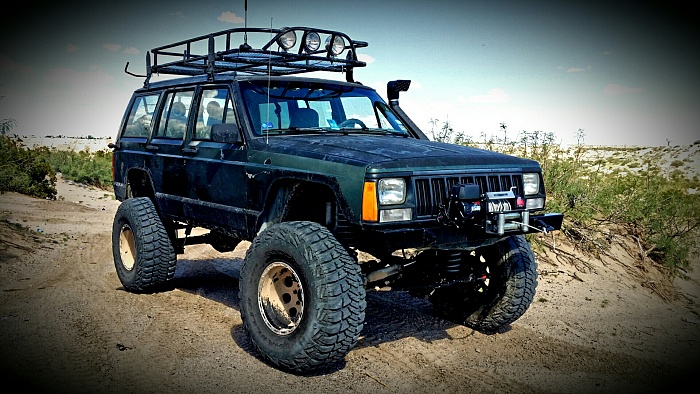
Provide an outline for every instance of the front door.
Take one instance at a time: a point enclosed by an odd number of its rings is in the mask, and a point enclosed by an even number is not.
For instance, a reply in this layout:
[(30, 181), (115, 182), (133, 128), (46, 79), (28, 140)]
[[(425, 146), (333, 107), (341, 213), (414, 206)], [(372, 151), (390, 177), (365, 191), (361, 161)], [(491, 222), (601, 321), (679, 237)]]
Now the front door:
[(187, 141), (184, 148), (189, 190), (185, 209), (187, 216), (209, 226), (222, 228), (239, 236), (243, 236), (242, 231), (246, 230), (246, 189), (245, 164), (248, 156), (243, 142), (223, 141), (213, 141), (211, 134), (212, 125), (219, 123), (237, 123), (228, 86), (203, 88), (198, 96), (197, 114), (191, 136)]

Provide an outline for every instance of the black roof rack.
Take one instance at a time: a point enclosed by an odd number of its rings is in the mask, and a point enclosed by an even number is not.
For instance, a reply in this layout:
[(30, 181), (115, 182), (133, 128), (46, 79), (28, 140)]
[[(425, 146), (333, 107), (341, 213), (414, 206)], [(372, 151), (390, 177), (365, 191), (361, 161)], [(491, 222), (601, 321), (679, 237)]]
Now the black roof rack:
[[(347, 81), (353, 82), (353, 68), (364, 67), (367, 63), (357, 60), (356, 48), (367, 47), (367, 42), (351, 40), (346, 34), (336, 31), (306, 27), (285, 27), (280, 29), (266, 28), (235, 28), (190, 39), (155, 48), (146, 54), (146, 75), (137, 75), (127, 71), (128, 63), (124, 69), (128, 74), (147, 78), (144, 84), (146, 87), (153, 73), (191, 76), (196, 75), (206, 75), (212, 81), (215, 74), (225, 72), (242, 72), (257, 75), (287, 75), (318, 71), (345, 72)], [(342, 40), (343, 52), (348, 51), (344, 59), (333, 54), (331, 45), (322, 45), (322, 36), (326, 38), (326, 43), (333, 43), (339, 36)], [(292, 37), (302, 36), (287, 50), (281, 44), (283, 38)], [(310, 50), (305, 47), (307, 37), (318, 44), (316, 50)], [(248, 44), (249, 32), (252, 39), (262, 43), (259, 50)], [(238, 35), (239, 41), (233, 41)]]

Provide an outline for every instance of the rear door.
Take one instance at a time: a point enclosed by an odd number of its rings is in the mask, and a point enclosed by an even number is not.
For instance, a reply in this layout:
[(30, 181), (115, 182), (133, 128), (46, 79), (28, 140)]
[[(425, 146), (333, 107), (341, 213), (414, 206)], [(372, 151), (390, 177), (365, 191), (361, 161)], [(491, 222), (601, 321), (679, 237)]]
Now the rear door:
[(188, 128), (188, 118), (190, 118), (194, 94), (194, 88), (186, 90), (167, 91), (162, 99), (161, 112), (152, 137), (145, 149), (153, 153), (152, 161), (150, 166), (158, 203), (166, 211), (178, 217), (184, 217), (184, 201), (188, 194), (188, 178), (186, 174), (185, 161), (183, 154), (184, 143)]

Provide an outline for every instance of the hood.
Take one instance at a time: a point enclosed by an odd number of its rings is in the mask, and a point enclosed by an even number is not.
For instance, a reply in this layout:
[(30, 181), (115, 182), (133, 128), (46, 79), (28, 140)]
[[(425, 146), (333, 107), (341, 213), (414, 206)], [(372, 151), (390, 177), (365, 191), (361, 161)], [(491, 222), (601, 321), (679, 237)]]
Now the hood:
[(331, 135), (300, 135), (269, 138), (268, 143), (256, 146), (257, 150), (273, 153), (292, 155), (357, 166), (365, 166), (369, 169), (382, 170), (424, 170), (439, 167), (503, 167), (539, 170), (540, 166), (536, 161), (471, 147), (431, 141), (383, 135), (379, 136), (363, 134)]

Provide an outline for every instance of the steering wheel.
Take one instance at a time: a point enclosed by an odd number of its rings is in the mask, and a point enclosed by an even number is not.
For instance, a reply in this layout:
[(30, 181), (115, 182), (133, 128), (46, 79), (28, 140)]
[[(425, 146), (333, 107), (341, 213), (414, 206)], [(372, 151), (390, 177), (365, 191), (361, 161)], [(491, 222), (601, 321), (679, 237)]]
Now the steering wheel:
[(359, 125), (362, 129), (366, 129), (367, 128), (365, 124), (361, 120), (354, 118), (349, 118), (342, 122), (338, 125), (340, 128), (344, 128), (351, 127), (355, 125)]

